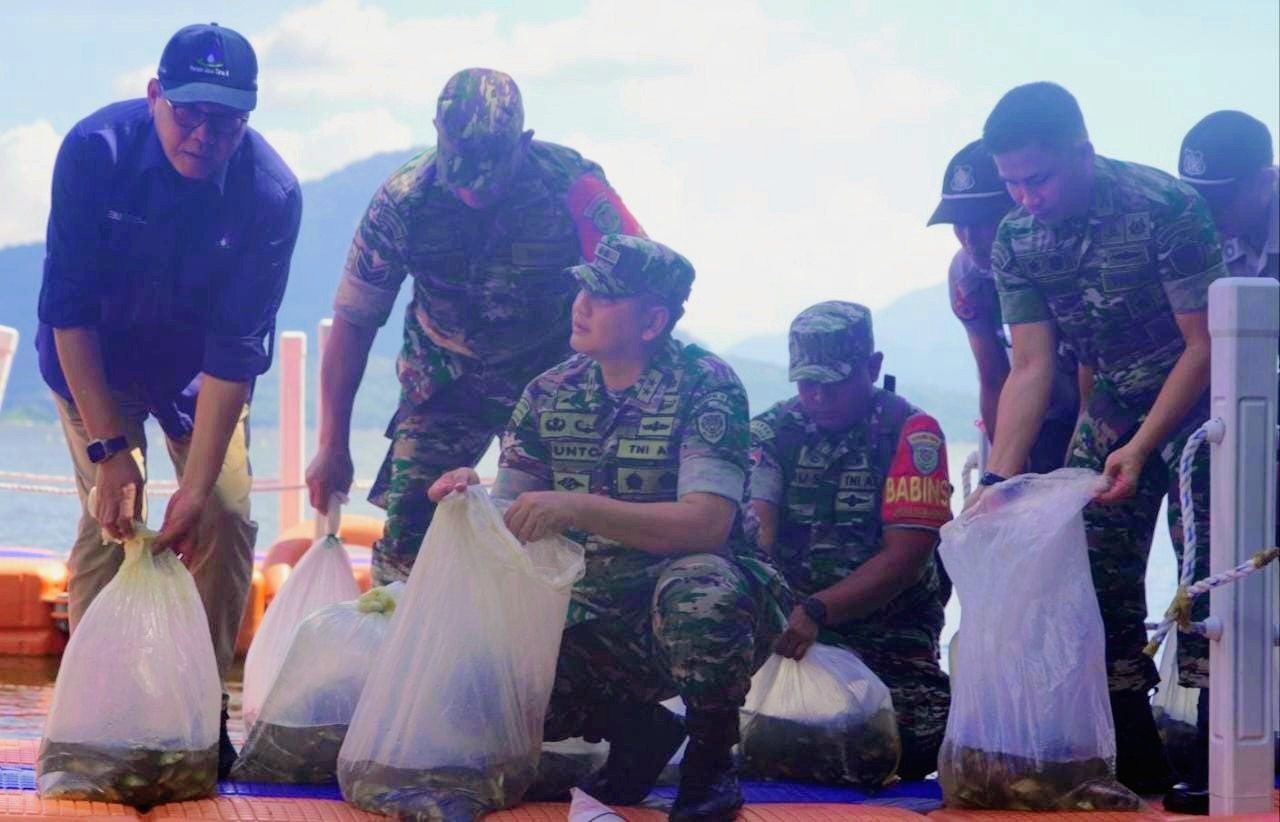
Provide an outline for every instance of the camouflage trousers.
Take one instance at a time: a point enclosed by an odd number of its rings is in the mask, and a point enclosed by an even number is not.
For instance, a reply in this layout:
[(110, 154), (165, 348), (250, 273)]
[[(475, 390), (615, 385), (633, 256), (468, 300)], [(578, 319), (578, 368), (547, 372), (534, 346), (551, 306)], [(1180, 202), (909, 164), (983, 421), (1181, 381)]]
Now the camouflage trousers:
[(524, 387), (534, 377), (563, 359), (563, 349), (548, 354), (531, 358), (523, 367), (504, 369), (483, 368), (462, 374), (438, 389), (422, 404), (414, 406), (402, 401), (385, 433), (391, 444), (368, 497), (370, 502), (387, 511), (383, 536), (373, 546), (372, 575), (376, 585), (407, 580), (436, 508), (425, 496), (429, 486), (446, 471), (463, 466), (475, 467), (495, 437), (503, 430)]
[(902, 748), (898, 774), (905, 780), (922, 779), (937, 769), (937, 756), (945, 733), (950, 704), (950, 680), (939, 664), (938, 636), (926, 631), (902, 632), (902, 642), (894, 642), (894, 630), (889, 629), (873, 640), (867, 638), (867, 632), (861, 630), (856, 637), (832, 628), (822, 631), (819, 641), (851, 649), (881, 679), (891, 692)]
[(753, 673), (767, 660), (785, 624), (789, 593), (770, 589), (738, 561), (714, 554), (692, 554), (671, 561), (658, 578), (648, 607), (576, 624), (564, 631), (544, 736), (549, 741), (590, 733), (591, 721), (606, 705), (621, 703), (653, 704), (679, 695), (690, 708), (702, 710), (733, 710), (743, 705)]
[[(1179, 475), (1180, 456), (1189, 436), (1203, 420), (1203, 414), (1193, 412), (1188, 423), (1145, 462), (1133, 497), (1110, 505), (1092, 503), (1083, 510), (1091, 570), (1105, 631), (1108, 684), (1110, 691), (1139, 691), (1145, 694), (1159, 683), (1155, 662), (1142, 651), (1149, 640), (1144, 625), (1147, 615), (1145, 579), (1149, 554), (1162, 500), (1168, 498), (1167, 521), (1180, 570), (1184, 543)], [(1095, 414), (1092, 396), (1089, 411), (1081, 418), (1072, 442), (1068, 466), (1102, 471), (1108, 455), (1128, 441), (1136, 427), (1117, 432), (1103, 414)], [(1202, 444), (1194, 461), (1191, 477), (1197, 539), (1194, 579), (1203, 578), (1209, 571), (1209, 447)], [(1208, 687), (1208, 646), (1205, 637), (1179, 632), (1178, 643), (1179, 683), (1184, 687)], [(1192, 618), (1200, 621), (1209, 615), (1209, 596), (1200, 596), (1193, 603)]]

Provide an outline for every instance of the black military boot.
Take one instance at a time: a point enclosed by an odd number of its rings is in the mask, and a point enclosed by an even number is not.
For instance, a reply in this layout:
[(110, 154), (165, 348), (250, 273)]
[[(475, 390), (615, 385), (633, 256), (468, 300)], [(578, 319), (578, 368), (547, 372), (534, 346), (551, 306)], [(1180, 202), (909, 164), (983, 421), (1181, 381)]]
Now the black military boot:
[(710, 711), (689, 708), (685, 723), (691, 737), (680, 767), (680, 783), (669, 817), (672, 822), (729, 822), (744, 802), (732, 758), (732, 748), (739, 740), (739, 718), (737, 709)]
[(1110, 698), (1116, 737), (1116, 775), (1119, 782), (1137, 794), (1146, 796), (1162, 794), (1170, 788), (1173, 780), (1163, 745), (1157, 730), (1149, 701), (1145, 693), (1134, 691), (1111, 691)]
[(220, 730), (218, 748), (218, 768), (217, 775), (219, 781), (225, 781), (237, 759), (237, 753), (229, 738), (227, 727), (229, 718), (228, 705), (229, 696), (223, 693), (220, 717)]
[(586, 778), (578, 788), (607, 805), (633, 805), (643, 801), (652, 789), (663, 769), (680, 746), (687, 734), (680, 718), (659, 704), (614, 703), (603, 707), (592, 720), (596, 732), (610, 743), (608, 757), (603, 767)]
[(1190, 815), (1209, 815), (1209, 788), (1208, 784), (1209, 758), (1209, 689), (1205, 688), (1200, 691), (1197, 707), (1196, 735), (1194, 757), (1186, 773), (1179, 774), (1182, 781), (1175, 785), (1165, 794), (1163, 803), (1168, 812)]

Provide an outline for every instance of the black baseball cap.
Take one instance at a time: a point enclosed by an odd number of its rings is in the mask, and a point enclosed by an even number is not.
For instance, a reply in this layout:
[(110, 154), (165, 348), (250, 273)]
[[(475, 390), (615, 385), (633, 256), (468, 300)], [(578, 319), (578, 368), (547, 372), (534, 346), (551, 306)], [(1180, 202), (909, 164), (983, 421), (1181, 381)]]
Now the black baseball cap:
[(959, 151), (948, 164), (943, 180), (941, 200), (926, 225), (943, 224), (971, 225), (997, 222), (1014, 207), (1014, 203), (999, 175), (991, 154), (984, 148), (981, 140), (975, 140)]
[(161, 56), (157, 76), (165, 97), (176, 103), (215, 103), (242, 111), (251, 111), (256, 107), (258, 66), (255, 53), (247, 39), (234, 30), (211, 23), (190, 25), (181, 29), (170, 39)]
[(1217, 186), (1232, 183), (1250, 176), (1273, 163), (1272, 137), (1264, 123), (1249, 115), (1235, 110), (1220, 110), (1212, 113), (1203, 118), (1187, 133), (1182, 142), (1179, 160), (1179, 173), (1182, 180), (1196, 186)]

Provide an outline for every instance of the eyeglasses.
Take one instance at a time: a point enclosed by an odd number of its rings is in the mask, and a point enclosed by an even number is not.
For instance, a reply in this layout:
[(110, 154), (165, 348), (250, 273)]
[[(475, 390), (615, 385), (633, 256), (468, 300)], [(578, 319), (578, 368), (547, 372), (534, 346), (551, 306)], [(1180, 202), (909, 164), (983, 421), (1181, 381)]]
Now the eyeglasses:
[(184, 129), (193, 130), (208, 122), (212, 131), (221, 136), (235, 135), (247, 122), (248, 114), (233, 114), (211, 113), (198, 108), (193, 104), (174, 103), (167, 98), (163, 98), (172, 111), (174, 121)]

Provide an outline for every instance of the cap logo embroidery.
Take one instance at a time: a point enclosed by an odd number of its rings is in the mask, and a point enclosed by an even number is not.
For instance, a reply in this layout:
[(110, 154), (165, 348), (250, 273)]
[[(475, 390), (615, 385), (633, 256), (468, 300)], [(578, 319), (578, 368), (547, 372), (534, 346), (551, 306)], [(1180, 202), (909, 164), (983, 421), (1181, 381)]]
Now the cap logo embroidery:
[(1203, 152), (1188, 148), (1183, 151), (1183, 172), (1188, 175), (1193, 176), (1199, 176), (1204, 174), (1206, 170), (1206, 165), (1204, 159)]
[(196, 58), (189, 68), (192, 72), (230, 78), (230, 72), (226, 69), (220, 39), (215, 36), (210, 38), (208, 49), (204, 55)]
[(611, 274), (616, 264), (620, 258), (619, 252), (602, 241), (597, 244), (594, 253), (594, 257), (589, 266), (602, 275), (607, 275)]
[(974, 188), (976, 184), (976, 180), (973, 174), (972, 167), (966, 164), (957, 166), (954, 171), (951, 182), (951, 187), (954, 192), (962, 192), (970, 190)]

